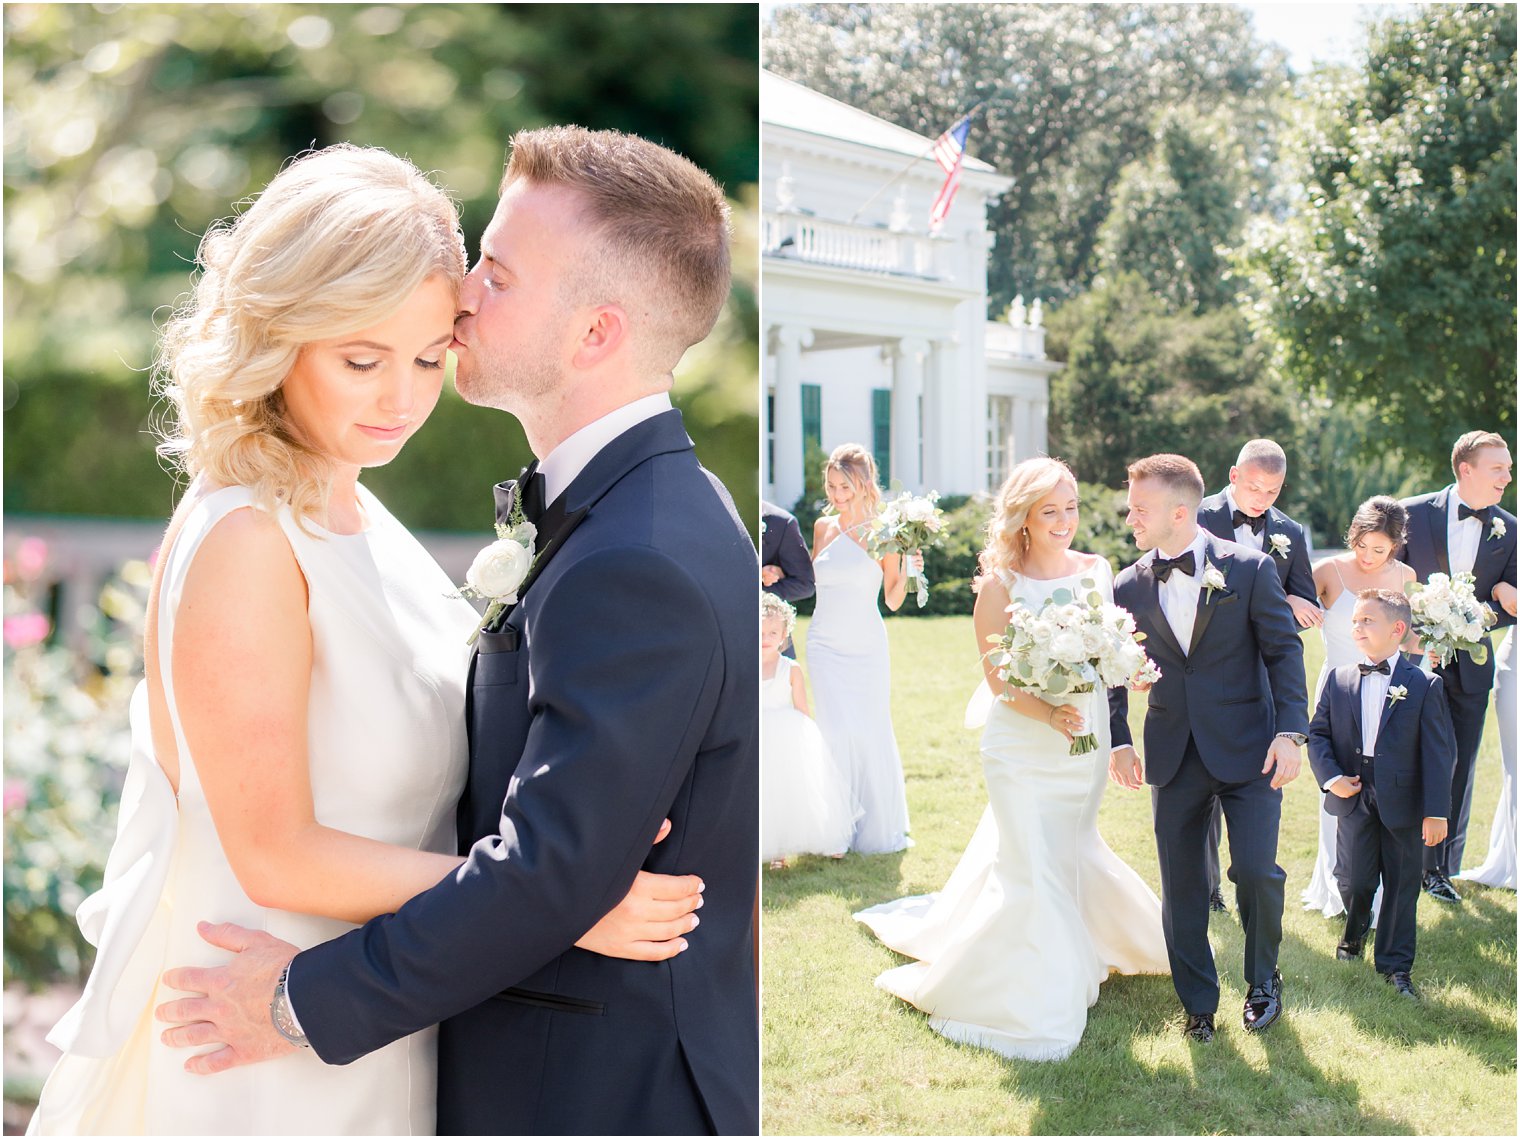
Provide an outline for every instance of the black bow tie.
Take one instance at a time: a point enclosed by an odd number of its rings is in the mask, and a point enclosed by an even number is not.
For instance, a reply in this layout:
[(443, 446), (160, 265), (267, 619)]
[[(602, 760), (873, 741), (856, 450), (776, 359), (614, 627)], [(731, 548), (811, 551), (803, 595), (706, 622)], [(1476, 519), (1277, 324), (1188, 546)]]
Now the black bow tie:
[(1366, 676), (1372, 673), (1380, 673), (1384, 675), (1391, 675), (1391, 669), (1387, 659), (1377, 664), (1360, 663), (1358, 667), (1362, 676)]
[(1232, 514), (1232, 528), (1238, 529), (1242, 526), (1247, 526), (1258, 536), (1262, 533), (1267, 523), (1267, 516), (1264, 511), (1261, 515), (1251, 516), (1246, 514), (1237, 508)]
[(1459, 522), (1468, 518), (1477, 518), (1485, 527), (1490, 521), (1493, 507), (1487, 507), (1475, 509), (1470, 507), (1463, 503), (1459, 503), (1458, 514)]
[(1159, 581), (1163, 583), (1168, 581), (1174, 569), (1179, 569), (1186, 575), (1190, 577), (1194, 574), (1196, 565), (1193, 551), (1189, 550), (1174, 559), (1156, 558), (1152, 567), (1152, 571)]
[(499, 485), (496, 489), (496, 514), (498, 523), (508, 524), (515, 508), (520, 508), (524, 519), (537, 526), (546, 510), (545, 493), (546, 480), (539, 470), (536, 460), (523, 470), (518, 479)]

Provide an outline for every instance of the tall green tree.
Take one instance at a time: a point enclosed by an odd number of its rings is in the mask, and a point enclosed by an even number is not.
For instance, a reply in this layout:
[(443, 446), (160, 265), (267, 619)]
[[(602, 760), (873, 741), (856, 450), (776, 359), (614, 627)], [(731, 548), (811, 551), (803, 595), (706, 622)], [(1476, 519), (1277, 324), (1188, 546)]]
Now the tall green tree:
[(1112, 4), (807, 4), (779, 10), (762, 41), (764, 65), (796, 81), (932, 138), (979, 100), (987, 100), (968, 143), (969, 152), (1015, 178), (1015, 185), (990, 212), (999, 244), (988, 266), (991, 309), (999, 312), (1016, 294), (1057, 300), (1082, 292), (1097, 270), (1096, 246), (1124, 169), (1155, 146), (1155, 119), (1166, 108), (1192, 104), (1234, 113), (1254, 161), (1270, 148), (1273, 135), (1272, 100), (1287, 80), (1282, 53), (1257, 41), (1247, 11), (1232, 4)]
[(1384, 21), (1372, 29), (1364, 65), (1316, 91), (1296, 149), (1303, 155), (1302, 196), (1286, 223), (1263, 238), (1252, 256), (1263, 283), (1262, 319), (1280, 344), (1283, 369), (1295, 382), (1340, 402), (1363, 403), (1385, 430), (1365, 436), (1367, 449), (1395, 440), (1437, 480), (1449, 477), (1450, 442), (1467, 430), (1481, 427), (1514, 435), (1516, 386), (1516, 11), (1513, 5), (1425, 5), (1413, 15)]
[(1051, 383), (1050, 452), (1067, 460), (1083, 481), (1116, 487), (1125, 480), (1127, 463), (1150, 453), (1182, 452), (1198, 463), (1210, 488), (1221, 486), (1242, 442), (1261, 435), (1289, 441), (1293, 433), (1293, 393), (1268, 370), (1265, 351), (1255, 343), (1242, 312), (1230, 306), (1202, 314), (1174, 311), (1137, 272), (1121, 272), (1056, 311), (1048, 320), (1047, 349), (1067, 364)]

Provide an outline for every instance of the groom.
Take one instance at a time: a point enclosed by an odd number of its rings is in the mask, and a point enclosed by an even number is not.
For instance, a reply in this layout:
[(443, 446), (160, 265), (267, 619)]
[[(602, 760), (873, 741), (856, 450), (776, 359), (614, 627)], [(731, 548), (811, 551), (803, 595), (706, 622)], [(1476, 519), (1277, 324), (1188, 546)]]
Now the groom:
[[(537, 560), (516, 605), (481, 636), (469, 683), (470, 776), (458, 819), (464, 866), (396, 912), (307, 951), (232, 927), (215, 942), (241, 951), (225, 969), (170, 971), (170, 986), (209, 993), (174, 1043), (222, 1042), (229, 1048), (192, 1061), (201, 1072), (272, 1057), (304, 1040), (328, 1063), (345, 1063), (440, 1020), (437, 1124), (441, 1134), (755, 1134), (758, 1124), (757, 1023), (751, 938), (757, 855), (756, 554), (723, 487), (699, 465), (668, 394), (676, 361), (711, 330), (729, 290), (728, 211), (721, 189), (691, 162), (637, 137), (564, 126), (517, 134), (479, 262), (465, 280), (455, 334), (458, 391), (468, 400), (516, 415), (539, 462), (517, 483), (497, 487), (499, 511), (518, 499), (538, 527)], [(603, 957), (572, 947), (627, 891), (640, 869), (672, 873), (697, 870), (707, 885), (699, 940), (691, 951), (656, 963)], [(674, 830), (650, 852), (664, 817)]]
[(1227, 818), (1233, 880), (1245, 936), (1245, 1029), (1265, 1030), (1280, 1017), (1282, 994), (1277, 962), (1282, 923), (1285, 874), (1275, 861), (1283, 786), (1298, 775), (1308, 723), (1302, 646), (1271, 557), (1199, 531), (1195, 516), (1205, 488), (1196, 464), (1179, 455), (1161, 454), (1130, 464), (1127, 522), (1144, 557), (1116, 577), (1115, 602), (1130, 612), (1163, 676), (1148, 692), (1144, 768), (1131, 743), (1126, 688), (1110, 690), (1113, 779), (1136, 790), (1143, 779), (1152, 785), (1154, 823), (1162, 880), (1163, 925), (1174, 984), (1188, 1017), (1186, 1034), (1204, 1043), (1212, 1039), (1219, 996), (1218, 976), (1208, 940), (1209, 894), (1205, 857), (1211, 811), (1216, 796)]

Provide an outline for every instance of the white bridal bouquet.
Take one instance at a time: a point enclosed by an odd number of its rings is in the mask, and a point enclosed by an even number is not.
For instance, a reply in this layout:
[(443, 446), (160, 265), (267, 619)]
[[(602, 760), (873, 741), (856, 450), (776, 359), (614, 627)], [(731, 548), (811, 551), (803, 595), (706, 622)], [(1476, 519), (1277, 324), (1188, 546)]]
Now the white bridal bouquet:
[[(895, 498), (882, 503), (870, 526), (868, 541), (872, 555), (878, 558), (889, 552), (907, 556), (939, 544), (944, 512), (936, 504), (940, 495), (935, 490), (923, 496), (915, 496), (905, 490)], [(909, 576), (908, 591), (917, 593), (917, 605), (921, 608), (927, 604), (929, 584), (926, 575), (920, 570)]]
[[(1079, 584), (1088, 591), (1081, 598), (1066, 588), (1057, 589), (1036, 614), (1018, 601), (1008, 606), (1009, 624), (1003, 635), (988, 636), (993, 647), (987, 655), (1000, 677), (1010, 685), (1029, 690), (1050, 704), (1064, 703), (1071, 694), (1094, 692), (1098, 688), (1148, 686), (1161, 678), (1161, 671), (1140, 646), (1144, 639), (1128, 610), (1102, 600), (1092, 579), (1082, 579)], [(1092, 732), (1074, 738), (1069, 753), (1075, 755), (1096, 750), (1097, 738)]]
[(1476, 599), (1474, 574), (1464, 572), (1451, 576), (1441, 573), (1432, 574), (1427, 583), (1409, 582), (1404, 588), (1409, 597), (1413, 620), (1413, 631), (1418, 635), (1424, 648), (1437, 654), (1443, 666), (1449, 664), (1458, 651), (1467, 651), (1478, 665), (1487, 660), (1488, 648), (1483, 638), (1495, 616)]

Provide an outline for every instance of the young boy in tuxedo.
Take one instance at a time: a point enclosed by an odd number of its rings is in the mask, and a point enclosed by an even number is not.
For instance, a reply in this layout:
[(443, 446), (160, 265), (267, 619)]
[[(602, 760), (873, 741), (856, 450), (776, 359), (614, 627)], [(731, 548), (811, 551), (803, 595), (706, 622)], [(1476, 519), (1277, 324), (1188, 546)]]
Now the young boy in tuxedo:
[(1416, 907), (1421, 888), (1422, 846), (1435, 846), (1446, 837), (1455, 742), (1441, 678), (1424, 673), (1401, 656), (1398, 647), (1410, 629), (1411, 615), (1407, 597), (1393, 590), (1370, 589), (1359, 592), (1352, 616), (1352, 634), (1365, 660), (1336, 668), (1325, 683), (1308, 735), (1309, 760), (1333, 814), (1338, 816), (1337, 877), (1346, 911), (1345, 931), (1335, 953), (1342, 961), (1360, 957), (1371, 919), (1371, 904), (1381, 876), (1385, 888), (1374, 943), (1374, 966), (1404, 997), (1418, 997), (1410, 979), (1416, 941)]

